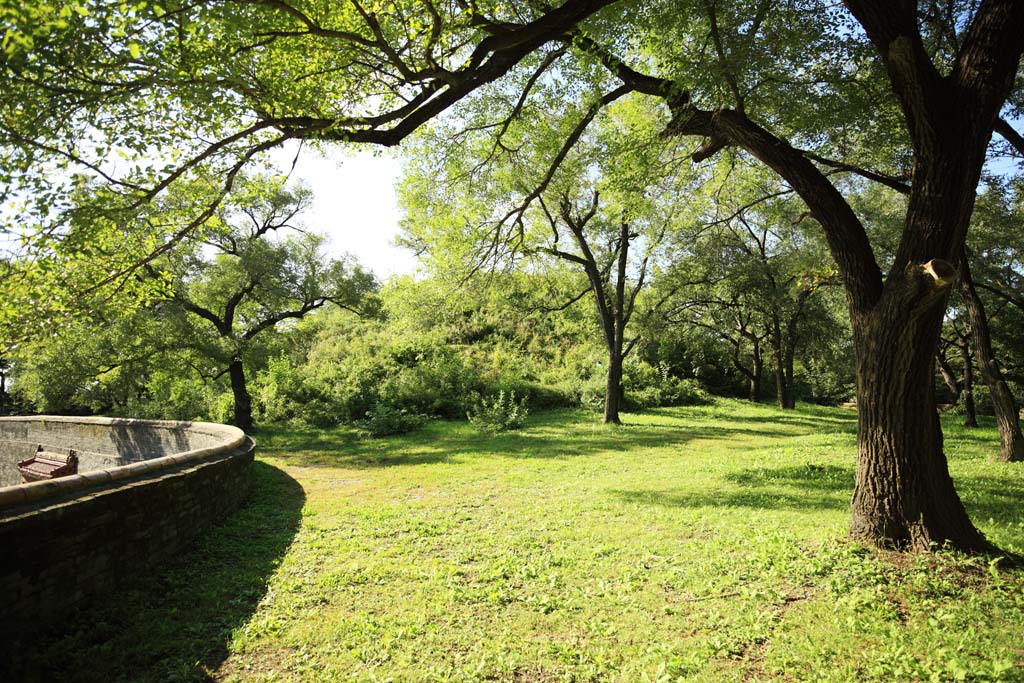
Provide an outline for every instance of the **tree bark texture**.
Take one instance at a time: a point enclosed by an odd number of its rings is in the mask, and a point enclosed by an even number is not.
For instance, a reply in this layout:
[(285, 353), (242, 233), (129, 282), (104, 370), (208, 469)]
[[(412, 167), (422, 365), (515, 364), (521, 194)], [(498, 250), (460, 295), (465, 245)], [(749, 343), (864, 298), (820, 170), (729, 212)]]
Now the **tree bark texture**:
[(925, 273), (909, 269), (902, 288), (875, 312), (858, 320), (854, 325), (858, 395), (858, 455), (855, 488), (851, 505), (851, 538), (893, 547), (925, 550), (948, 544), (963, 549), (983, 549), (986, 543), (970, 521), (954, 487), (943, 451), (942, 434), (934, 396), (934, 361), (948, 285), (936, 286)]
[(1010, 462), (1024, 461), (1024, 435), (1021, 434), (1018, 405), (1003, 376), (993, 353), (987, 316), (982, 302), (975, 288), (966, 256), (961, 261), (960, 292), (967, 310), (974, 350), (980, 372), (989, 389), (990, 397), (996, 419), (1000, 442), (999, 460)]

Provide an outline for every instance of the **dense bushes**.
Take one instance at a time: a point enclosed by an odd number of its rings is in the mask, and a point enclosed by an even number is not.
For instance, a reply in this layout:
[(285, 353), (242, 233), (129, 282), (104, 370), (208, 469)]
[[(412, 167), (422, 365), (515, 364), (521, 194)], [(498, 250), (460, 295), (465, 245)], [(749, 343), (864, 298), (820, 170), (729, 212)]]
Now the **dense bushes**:
[(455, 347), (449, 345), (437, 334), (400, 334), (384, 323), (337, 316), (326, 323), (315, 338), (304, 360), (298, 363), (283, 357), (274, 360), (258, 378), (261, 418), (268, 421), (297, 421), (319, 426), (364, 420), (385, 423), (392, 421), (392, 411), (402, 411), (406, 414), (448, 418), (462, 417), (465, 413), (467, 397), (483, 388), (477, 371)]
[[(423, 418), (461, 419), (472, 414), (474, 422), (491, 431), (515, 427), (530, 410), (583, 406), (598, 409), (603, 405), (605, 381), (602, 349), (597, 345), (549, 338), (546, 351), (512, 343), (498, 328), (473, 332), (474, 343), (454, 343), (442, 328), (418, 329), (398, 321), (363, 320), (347, 314), (322, 315), (301, 354), (279, 355), (270, 359), (253, 384), (259, 419), (268, 422), (289, 422), (320, 427), (346, 422), (360, 424), (373, 434), (396, 433), (417, 427)], [(624, 384), (628, 407), (639, 409), (663, 405), (685, 405), (703, 402), (708, 396), (696, 381), (673, 376), (667, 366), (638, 361), (627, 363)], [(456, 331), (463, 341), (471, 324), (462, 321)]]
[[(245, 358), (256, 423), (282, 423), (319, 428), (345, 423), (358, 425), (373, 435), (415, 430), (426, 418), (465, 419), (469, 414), (485, 429), (515, 428), (525, 413), (563, 407), (603, 408), (606, 379), (606, 352), (586, 311), (533, 312), (510, 309), (508, 301), (486, 304), (476, 300), (461, 305), (442, 304), (417, 289), (427, 285), (413, 282), (384, 293), (381, 317), (365, 319), (343, 310), (324, 311), (276, 330), (265, 345), (251, 348)], [(138, 324), (108, 331), (101, 337), (84, 332), (33, 356), (33, 364), (21, 363), (17, 384), (23, 396), (41, 410), (56, 412), (88, 412), (158, 418), (230, 421), (234, 399), (226, 376), (191, 347), (165, 344), (160, 319), (151, 319), (150, 341), (136, 357), (109, 368), (93, 348), (121, 348), (140, 337)], [(624, 364), (624, 409), (636, 411), (661, 406), (698, 404), (707, 400), (706, 381), (732, 382), (721, 359), (684, 340), (661, 337), (657, 343), (641, 344)], [(847, 387), (835, 382), (827, 359), (798, 375), (819, 401), (843, 395)]]

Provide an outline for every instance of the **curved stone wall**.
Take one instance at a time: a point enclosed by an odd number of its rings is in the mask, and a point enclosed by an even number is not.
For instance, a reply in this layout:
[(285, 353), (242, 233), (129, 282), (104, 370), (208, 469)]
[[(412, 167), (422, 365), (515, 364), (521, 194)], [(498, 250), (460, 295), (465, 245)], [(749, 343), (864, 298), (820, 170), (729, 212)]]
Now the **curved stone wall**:
[(236, 428), (219, 424), (88, 417), (35, 416), (0, 418), (0, 488), (20, 484), (21, 476), (17, 469), (18, 461), (32, 456), (40, 444), (47, 451), (63, 451), (72, 448), (79, 454), (79, 472), (84, 473), (191, 451), (238, 444), (245, 435)]
[[(24, 628), (43, 624), (99, 592), (115, 587), (127, 572), (141, 570), (174, 555), (211, 525), (238, 507), (248, 494), (255, 443), (238, 428), (217, 424), (82, 417), (35, 417), (0, 418), (0, 483), (16, 483), (0, 488), (0, 633), (16, 623)], [(21, 485), (16, 462), (33, 455), (40, 444), (48, 451), (74, 450), (79, 453), (79, 474)]]

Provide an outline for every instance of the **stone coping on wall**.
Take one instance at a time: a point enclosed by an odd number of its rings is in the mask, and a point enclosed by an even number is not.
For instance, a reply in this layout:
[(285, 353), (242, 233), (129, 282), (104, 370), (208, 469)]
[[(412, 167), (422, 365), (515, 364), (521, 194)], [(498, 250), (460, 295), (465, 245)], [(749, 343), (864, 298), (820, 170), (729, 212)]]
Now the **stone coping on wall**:
[(0, 433), (5, 424), (21, 422), (52, 423), (73, 429), (75, 425), (94, 428), (105, 427), (112, 429), (162, 429), (179, 432), (192, 432), (218, 440), (217, 444), (107, 468), (95, 470), (47, 481), (41, 481), (0, 488), (0, 517), (4, 517), (10, 508), (71, 494), (130, 478), (192, 463), (217, 455), (234, 451), (245, 445), (248, 438), (241, 429), (228, 425), (200, 422), (186, 422), (96, 417), (33, 416), (0, 418)]

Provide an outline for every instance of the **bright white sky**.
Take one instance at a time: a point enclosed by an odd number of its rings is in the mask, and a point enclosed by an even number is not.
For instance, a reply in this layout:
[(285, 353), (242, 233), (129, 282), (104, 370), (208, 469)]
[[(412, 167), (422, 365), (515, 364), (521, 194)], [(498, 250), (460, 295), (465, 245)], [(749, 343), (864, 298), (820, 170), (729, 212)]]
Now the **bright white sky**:
[[(346, 153), (339, 149), (328, 158), (307, 147), (302, 150), (291, 177), (293, 181), (302, 180), (310, 186), (314, 195), (313, 207), (302, 216), (302, 223), (312, 231), (326, 234), (329, 239), (328, 248), (332, 254), (350, 253), (382, 280), (392, 275), (414, 273), (416, 261), (411, 251), (394, 246), (400, 214), (394, 185), (399, 175), (399, 162), (387, 153), (375, 156), (372, 152)], [(280, 172), (287, 174), (295, 156), (297, 145), (273, 153), (272, 161)]]

